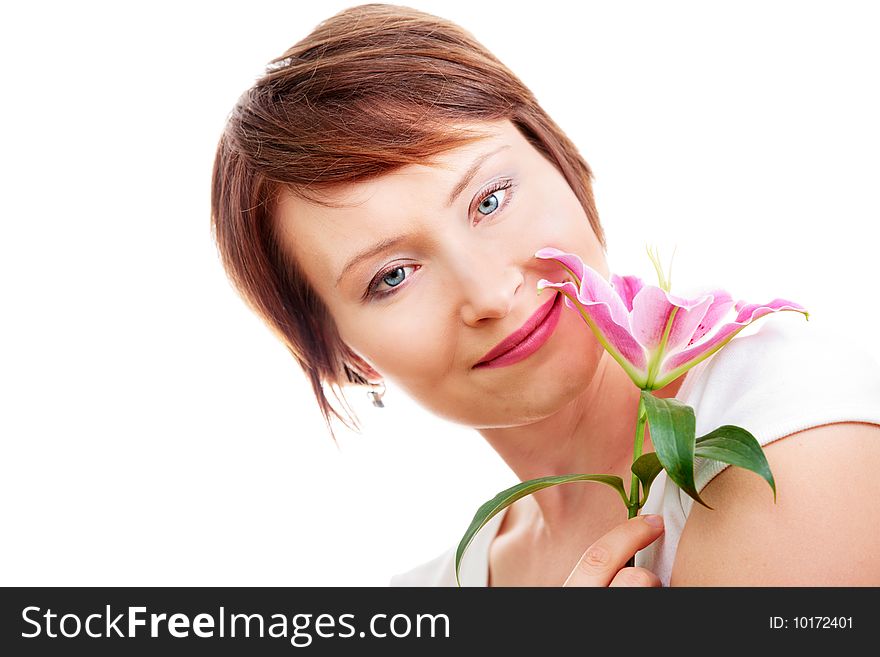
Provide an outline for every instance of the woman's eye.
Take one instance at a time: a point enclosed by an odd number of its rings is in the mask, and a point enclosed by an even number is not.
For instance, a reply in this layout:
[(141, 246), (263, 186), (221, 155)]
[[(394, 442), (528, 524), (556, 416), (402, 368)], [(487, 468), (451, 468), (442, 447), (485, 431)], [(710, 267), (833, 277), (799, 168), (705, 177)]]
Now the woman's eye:
[[(500, 206), (500, 202), (498, 199), (498, 192), (495, 192), (484, 199), (477, 208), (482, 214), (489, 214), (495, 211)], [(502, 194), (502, 200), (505, 195)]]
[(509, 200), (510, 192), (508, 191), (512, 186), (512, 182), (508, 180), (498, 182), (486, 192), (476, 209), (479, 212), (484, 216), (487, 216), (497, 212), (501, 208), (505, 206)]
[[(416, 265), (399, 265), (377, 275), (369, 287), (365, 296), (368, 298), (386, 296), (392, 294), (408, 277), (404, 275), (404, 271), (408, 269), (413, 269), (417, 267)], [(391, 289), (383, 290), (379, 289), (383, 283)]]

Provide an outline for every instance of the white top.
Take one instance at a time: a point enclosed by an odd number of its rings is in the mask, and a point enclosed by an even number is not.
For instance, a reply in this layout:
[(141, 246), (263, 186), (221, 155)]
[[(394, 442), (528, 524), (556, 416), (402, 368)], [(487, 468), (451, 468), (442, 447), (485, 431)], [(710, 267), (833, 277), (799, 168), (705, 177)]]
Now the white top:
[[(863, 351), (860, 340), (821, 327), (797, 313), (782, 313), (761, 318), (763, 323), (757, 331), (747, 334), (745, 329), (714, 355), (688, 371), (676, 399), (695, 408), (696, 436), (702, 436), (722, 425), (731, 424), (745, 428), (763, 445), (807, 428), (835, 422), (866, 422), (880, 425), (880, 366), (871, 355)], [(639, 514), (654, 513), (663, 515), (665, 524), (664, 535), (636, 554), (635, 564), (656, 573), (664, 586), (668, 586), (679, 540), (694, 501), (661, 471), (652, 484), (648, 500)], [(492, 518), (476, 536), (465, 554), (461, 570), (462, 586), (487, 586), (489, 549), (507, 509)], [(390, 586), (455, 586), (454, 557), (459, 536), (456, 543), (434, 559), (391, 578)], [(697, 457), (695, 461), (695, 482), (698, 493), (729, 464)]]

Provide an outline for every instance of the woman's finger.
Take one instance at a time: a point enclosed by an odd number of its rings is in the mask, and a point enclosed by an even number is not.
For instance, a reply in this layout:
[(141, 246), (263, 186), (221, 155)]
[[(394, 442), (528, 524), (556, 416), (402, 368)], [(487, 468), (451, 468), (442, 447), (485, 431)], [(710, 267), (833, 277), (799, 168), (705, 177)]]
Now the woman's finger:
[(658, 575), (648, 569), (639, 567), (625, 567), (617, 572), (608, 587), (662, 587), (661, 581)]
[[(621, 523), (604, 535), (589, 547), (576, 565), (563, 586), (592, 586), (607, 587), (630, 558), (639, 550), (644, 548), (663, 534), (662, 516), (637, 516)], [(659, 524), (655, 525), (650, 522), (654, 518), (659, 519)]]

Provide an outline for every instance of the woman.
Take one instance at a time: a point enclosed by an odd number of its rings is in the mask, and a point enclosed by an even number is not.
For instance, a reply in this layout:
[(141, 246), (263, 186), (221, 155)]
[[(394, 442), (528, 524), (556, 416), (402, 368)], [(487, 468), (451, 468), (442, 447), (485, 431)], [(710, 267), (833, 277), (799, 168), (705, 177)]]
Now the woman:
[[(565, 310), (557, 296), (535, 294), (539, 279), (562, 280), (565, 273), (556, 261), (533, 258), (537, 250), (548, 245), (576, 254), (608, 279), (605, 238), (593, 200), (590, 169), (575, 147), (540, 107), (529, 89), (468, 33), (445, 20), (404, 7), (373, 4), (350, 8), (330, 18), (277, 59), (235, 106), (219, 145), (213, 174), (212, 223), (224, 266), (244, 298), (285, 343), (308, 377), (332, 436), (331, 415), (346, 421), (324, 395), (326, 385), (343, 404), (342, 386), (363, 385), (377, 393), (387, 379), (441, 418), (476, 428), (522, 480), (572, 472), (618, 474), (628, 483), (640, 392), (574, 313)], [(619, 498), (606, 486), (566, 485), (545, 489), (514, 504), (483, 530), (468, 566), (468, 582), (491, 586), (756, 584), (835, 585), (880, 583), (880, 567), (865, 557), (880, 548), (877, 512), (843, 498), (844, 482), (868, 497), (880, 491), (871, 473), (880, 459), (880, 380), (870, 368), (846, 369), (846, 359), (826, 359), (818, 384), (803, 390), (793, 385), (816, 373), (816, 337), (791, 324), (742, 337), (656, 394), (695, 404), (698, 422), (746, 426), (763, 443), (781, 495), (775, 505), (768, 488), (745, 470), (698, 467), (701, 497), (716, 510), (689, 509), (675, 486), (658, 477), (647, 505), (667, 526), (639, 517), (623, 522)], [(396, 578), (392, 583), (454, 585), (451, 548), (434, 560)], [(538, 324), (543, 338), (531, 349), (491, 358)], [(811, 507), (826, 523), (806, 525)], [(792, 370), (810, 361), (805, 377)], [(637, 567), (624, 567), (638, 549)], [(653, 451), (648, 431), (642, 451)]]

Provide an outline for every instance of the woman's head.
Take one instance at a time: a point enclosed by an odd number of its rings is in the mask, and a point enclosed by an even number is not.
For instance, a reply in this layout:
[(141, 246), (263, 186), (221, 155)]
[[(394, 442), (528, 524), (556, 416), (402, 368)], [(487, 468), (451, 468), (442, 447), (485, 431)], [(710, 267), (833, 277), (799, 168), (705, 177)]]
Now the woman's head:
[[(504, 369), (466, 372), (463, 367), (517, 327), (548, 297), (535, 295), (536, 276), (558, 275), (547, 262), (531, 258), (536, 249), (548, 245), (580, 253), (601, 270), (605, 241), (593, 201), (588, 164), (539, 105), (529, 90), (467, 32), (448, 21), (401, 6), (371, 4), (350, 8), (323, 22), (308, 36), (271, 63), (266, 74), (242, 95), (232, 112), (218, 146), (212, 180), (212, 226), (224, 267), (240, 294), (285, 344), (307, 375), (332, 435), (331, 414), (346, 422), (325, 396), (327, 386), (344, 405), (341, 387), (389, 377), (439, 415), (476, 426), (502, 418), (527, 390), (499, 399), (495, 410), (472, 408), (466, 397), (480, 390), (487, 395), (531, 359)], [(343, 262), (379, 240), (405, 233), (406, 241), (363, 264), (336, 284)], [(451, 205), (448, 194), (478, 155), (497, 150)], [(363, 300), (364, 284), (382, 269), (381, 291), (397, 284), (401, 289), (381, 299)], [(399, 264), (398, 280), (387, 274)]]

